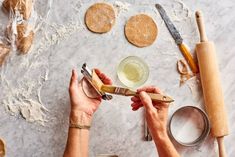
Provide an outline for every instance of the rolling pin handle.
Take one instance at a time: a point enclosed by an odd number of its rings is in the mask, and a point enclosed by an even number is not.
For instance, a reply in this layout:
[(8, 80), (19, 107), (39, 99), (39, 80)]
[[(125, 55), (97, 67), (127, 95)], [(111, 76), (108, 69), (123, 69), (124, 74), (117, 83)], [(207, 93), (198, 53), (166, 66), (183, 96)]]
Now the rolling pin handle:
[(202, 12), (200, 11), (196, 11), (195, 15), (196, 17), (197, 24), (200, 36), (200, 40), (201, 42), (205, 42), (208, 41), (207, 36), (205, 30), (204, 22)]
[(223, 136), (221, 137), (217, 137), (218, 146), (219, 152), (219, 157), (227, 157), (225, 149), (224, 143), (223, 139), (224, 141), (224, 137)]

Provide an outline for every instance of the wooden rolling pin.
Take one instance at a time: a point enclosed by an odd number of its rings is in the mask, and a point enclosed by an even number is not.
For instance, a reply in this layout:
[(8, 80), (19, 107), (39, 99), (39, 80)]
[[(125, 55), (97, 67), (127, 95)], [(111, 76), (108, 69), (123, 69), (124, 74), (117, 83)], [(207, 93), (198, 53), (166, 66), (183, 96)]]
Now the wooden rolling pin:
[(225, 109), (223, 94), (221, 84), (220, 86), (220, 81), (219, 70), (216, 57), (216, 53), (215, 48), (213, 42), (208, 42), (203, 21), (202, 13), (198, 10), (195, 14), (198, 27), (200, 35), (200, 40), (201, 42), (196, 45), (196, 50), (199, 66), (200, 75), (202, 86), (205, 104), (206, 111), (209, 117), (209, 118), (211, 125), (211, 132), (213, 137), (217, 138), (218, 145), (219, 151), (219, 157), (226, 157), (226, 154), (224, 145), (223, 140), (224, 136), (228, 135), (228, 130), (227, 117)]

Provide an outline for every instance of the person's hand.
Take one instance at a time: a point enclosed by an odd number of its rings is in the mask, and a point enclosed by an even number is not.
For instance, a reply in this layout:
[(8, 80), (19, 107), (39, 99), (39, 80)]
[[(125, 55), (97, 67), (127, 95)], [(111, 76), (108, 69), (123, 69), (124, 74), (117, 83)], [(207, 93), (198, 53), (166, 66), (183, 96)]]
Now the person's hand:
[[(76, 112), (82, 111), (91, 116), (92, 116), (99, 106), (101, 102), (101, 97), (96, 99), (97, 98), (91, 98), (87, 97), (83, 91), (81, 83), (81, 82), (82, 81), (78, 82), (78, 75), (76, 71), (74, 70), (72, 70), (72, 74), (70, 83), (69, 90), (71, 106), (71, 114), (76, 114)], [(112, 82), (110, 78), (109, 78), (99, 70), (98, 69), (94, 69), (96, 73), (103, 82), (105, 84), (110, 84), (111, 86)]]
[(167, 133), (167, 124), (168, 110), (169, 104), (165, 103), (161, 103), (152, 101), (148, 94), (145, 92), (152, 93), (162, 94), (162, 92), (158, 88), (152, 86), (148, 87), (144, 87), (140, 89), (136, 90), (139, 95), (139, 97), (136, 96), (131, 98), (131, 99), (133, 103), (131, 104), (133, 112), (139, 109), (140, 107), (144, 106), (146, 113), (146, 120), (152, 136), (160, 136)]

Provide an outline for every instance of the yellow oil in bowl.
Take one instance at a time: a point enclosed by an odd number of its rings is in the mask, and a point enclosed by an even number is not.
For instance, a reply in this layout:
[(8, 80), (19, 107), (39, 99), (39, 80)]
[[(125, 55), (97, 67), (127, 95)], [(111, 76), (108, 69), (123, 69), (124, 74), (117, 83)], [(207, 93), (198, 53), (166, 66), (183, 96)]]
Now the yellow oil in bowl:
[(135, 88), (140, 86), (144, 84), (147, 80), (149, 75), (149, 69), (146, 63), (140, 58), (136, 56), (130, 56), (122, 60), (118, 67), (118, 71), (117, 72), (119, 80), (126, 86), (131, 88)]

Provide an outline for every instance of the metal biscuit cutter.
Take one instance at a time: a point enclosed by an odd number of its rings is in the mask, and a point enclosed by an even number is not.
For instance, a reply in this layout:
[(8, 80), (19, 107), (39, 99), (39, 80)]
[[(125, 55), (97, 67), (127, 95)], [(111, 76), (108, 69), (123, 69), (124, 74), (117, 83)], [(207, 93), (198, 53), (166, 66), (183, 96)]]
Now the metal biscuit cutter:
[(111, 100), (113, 98), (112, 95), (106, 94), (105, 92), (99, 91), (96, 87), (92, 82), (92, 70), (90, 70), (87, 66), (85, 62), (82, 66), (81, 72), (84, 76), (85, 80), (86, 78), (87, 80), (92, 86), (96, 91), (102, 98), (104, 100)]

